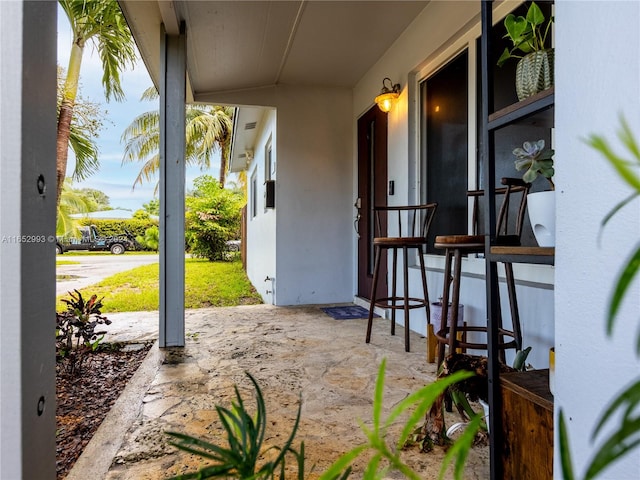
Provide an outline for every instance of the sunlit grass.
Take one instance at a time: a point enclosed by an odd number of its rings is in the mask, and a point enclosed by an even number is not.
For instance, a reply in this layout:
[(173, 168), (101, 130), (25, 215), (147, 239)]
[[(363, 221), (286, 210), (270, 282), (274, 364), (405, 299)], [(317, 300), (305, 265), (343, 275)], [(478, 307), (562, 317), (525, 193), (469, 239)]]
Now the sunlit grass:
[(79, 263), (82, 263), (78, 261), (66, 260), (56, 260), (56, 266), (81, 264)]
[[(226, 262), (210, 262), (204, 259), (185, 259), (185, 308), (196, 308), (240, 305), (261, 303), (261, 299), (247, 278), (240, 261)], [(159, 263), (142, 266), (108, 277), (96, 284), (79, 289), (85, 299), (95, 294), (100, 298), (104, 297), (102, 313), (159, 310)], [(63, 295), (57, 298), (56, 310), (61, 311), (67, 307), (59, 300), (69, 296)]]

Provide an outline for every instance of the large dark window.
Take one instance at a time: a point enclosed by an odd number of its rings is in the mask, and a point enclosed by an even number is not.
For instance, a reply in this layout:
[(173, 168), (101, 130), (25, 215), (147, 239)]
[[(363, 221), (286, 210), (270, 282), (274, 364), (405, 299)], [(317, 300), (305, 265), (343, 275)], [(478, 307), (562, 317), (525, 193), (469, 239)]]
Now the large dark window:
[(466, 50), (421, 83), (421, 148), (422, 164), (425, 168), (426, 184), (426, 198), (428, 202), (438, 202), (438, 211), (433, 221), (427, 250), (432, 253), (443, 253), (432, 248), (435, 235), (463, 233), (467, 233), (467, 197), (466, 199), (468, 167), (468, 54)]

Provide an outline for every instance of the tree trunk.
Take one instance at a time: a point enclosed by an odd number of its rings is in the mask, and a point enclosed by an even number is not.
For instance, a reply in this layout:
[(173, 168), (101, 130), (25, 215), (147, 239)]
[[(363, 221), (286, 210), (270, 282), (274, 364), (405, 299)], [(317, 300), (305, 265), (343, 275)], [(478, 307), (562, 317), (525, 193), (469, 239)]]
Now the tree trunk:
[(67, 166), (70, 131), (70, 126), (73, 113), (73, 104), (64, 101), (60, 108), (57, 130), (56, 159), (57, 188), (56, 199), (56, 205), (60, 205), (60, 199), (65, 178)]
[(70, 133), (70, 129), (78, 87), (83, 51), (84, 42), (76, 39), (72, 45), (67, 73), (62, 94), (62, 98), (58, 120), (57, 131), (56, 158), (57, 186), (56, 199), (59, 206), (63, 186), (66, 174)]
[(226, 177), (227, 165), (230, 152), (229, 150), (230, 139), (226, 139), (231, 135), (226, 135), (225, 139), (221, 145), (221, 150), (220, 171), (219, 178), (220, 188), (224, 188), (225, 180), (226, 182)]

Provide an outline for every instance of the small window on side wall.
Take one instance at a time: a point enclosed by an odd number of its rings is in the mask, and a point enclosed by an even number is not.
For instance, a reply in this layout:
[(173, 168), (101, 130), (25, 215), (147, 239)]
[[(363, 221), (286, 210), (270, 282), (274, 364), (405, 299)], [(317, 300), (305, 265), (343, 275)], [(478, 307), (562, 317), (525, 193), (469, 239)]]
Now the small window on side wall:
[(272, 142), (270, 137), (265, 147), (265, 190), (264, 194), (265, 202), (265, 210), (275, 208), (275, 185), (276, 165), (275, 158), (273, 154)]
[(250, 188), (251, 214), (251, 218), (254, 218), (257, 214), (257, 199), (258, 195), (257, 180), (257, 176), (255, 171), (251, 178)]
[(270, 138), (265, 147), (265, 180), (275, 180), (276, 172), (276, 164), (275, 157), (273, 154), (272, 143)]

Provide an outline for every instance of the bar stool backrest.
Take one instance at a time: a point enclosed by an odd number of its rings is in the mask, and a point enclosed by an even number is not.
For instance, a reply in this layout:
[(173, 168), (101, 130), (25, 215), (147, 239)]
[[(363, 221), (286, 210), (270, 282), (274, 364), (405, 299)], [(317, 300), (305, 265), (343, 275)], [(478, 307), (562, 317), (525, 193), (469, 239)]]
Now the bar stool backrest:
[[(496, 208), (500, 207), (496, 214), (496, 233), (497, 237), (495, 243), (501, 245), (519, 245), (524, 222), (524, 217), (526, 210), (527, 198), (531, 185), (518, 178), (503, 177), (501, 182), (504, 187), (496, 188), (495, 193), (497, 197), (501, 197), (501, 201), (496, 197)], [(484, 190), (472, 190), (467, 192), (467, 196), (473, 199), (472, 215), (473, 235), (478, 235), (482, 230), (480, 210), (480, 200), (484, 195)], [(514, 213), (510, 207), (517, 202), (517, 209)]]
[[(438, 204), (434, 202), (428, 204), (405, 206), (378, 206), (374, 207), (375, 221), (375, 228), (374, 237), (378, 238), (382, 237), (387, 238), (424, 238), (425, 242)], [(389, 229), (394, 229), (389, 233)]]

